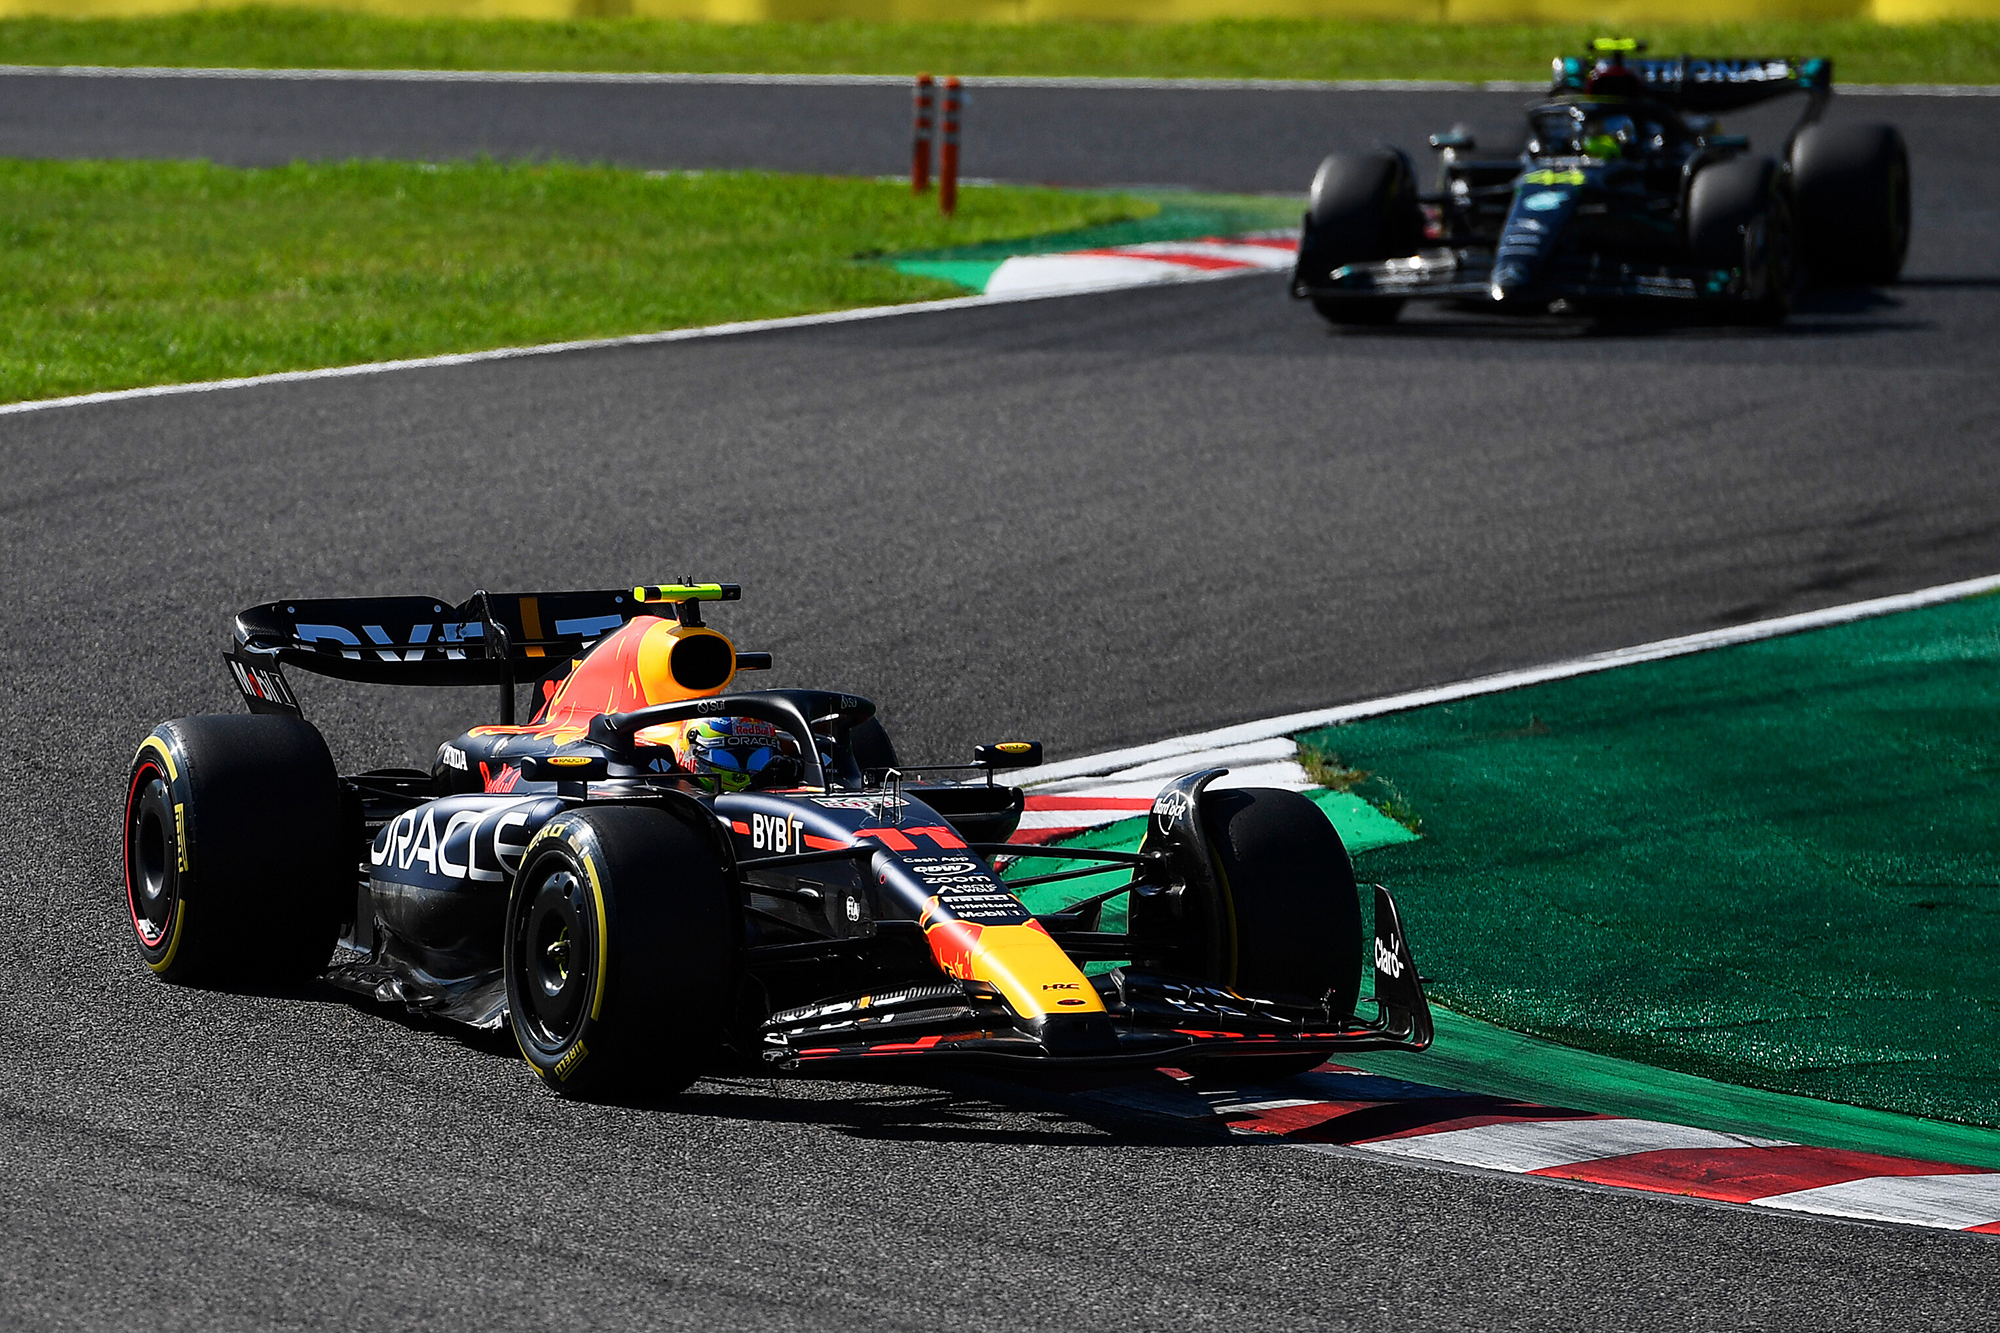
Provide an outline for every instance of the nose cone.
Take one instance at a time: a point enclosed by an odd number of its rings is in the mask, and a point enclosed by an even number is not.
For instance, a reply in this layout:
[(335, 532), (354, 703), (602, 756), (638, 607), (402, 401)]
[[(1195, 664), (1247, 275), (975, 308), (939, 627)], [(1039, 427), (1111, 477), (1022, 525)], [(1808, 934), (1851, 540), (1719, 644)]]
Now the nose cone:
[(1576, 202), (1576, 189), (1582, 184), (1580, 173), (1570, 171), (1556, 172), (1543, 170), (1524, 175), (1501, 233), (1488, 293), (1491, 299), (1499, 303), (1521, 295), (1535, 280), (1546, 257), (1556, 249)]

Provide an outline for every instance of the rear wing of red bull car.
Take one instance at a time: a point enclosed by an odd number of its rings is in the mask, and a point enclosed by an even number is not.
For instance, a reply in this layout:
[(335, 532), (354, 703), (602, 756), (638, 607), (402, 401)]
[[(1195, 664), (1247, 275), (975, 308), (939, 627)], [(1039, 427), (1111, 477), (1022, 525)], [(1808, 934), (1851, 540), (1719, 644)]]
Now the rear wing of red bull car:
[[(501, 722), (513, 722), (513, 686), (545, 675), (636, 616), (667, 614), (697, 624), (699, 602), (741, 599), (736, 584), (687, 584), (642, 588), (548, 592), (476, 592), (462, 603), (420, 596), (280, 600), (248, 608), (237, 615), (233, 640), (224, 657), (251, 713), (301, 714), (298, 700), (281, 669), (286, 666), (337, 679), (374, 684), (443, 687), (499, 686), (502, 690)], [(738, 653), (739, 670), (769, 666), (769, 654)]]

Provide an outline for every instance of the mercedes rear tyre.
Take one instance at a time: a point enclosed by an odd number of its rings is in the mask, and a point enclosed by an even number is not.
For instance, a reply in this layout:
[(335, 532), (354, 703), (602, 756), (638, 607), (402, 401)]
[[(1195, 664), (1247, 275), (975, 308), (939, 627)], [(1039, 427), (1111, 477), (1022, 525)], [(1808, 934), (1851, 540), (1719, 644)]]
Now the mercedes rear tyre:
[(607, 805), (565, 814), (551, 821), (530, 844), (512, 886), (508, 903), (503, 960), (510, 1026), (522, 1054), (548, 1087), (569, 1097), (668, 1096), (683, 1090), (721, 1058), (740, 968), (737, 923), (731, 890), (710, 840), (665, 810)]
[[(1345, 265), (1414, 255), (1423, 243), (1423, 223), (1414, 173), (1406, 156), (1396, 150), (1382, 150), (1364, 154), (1343, 153), (1327, 156), (1315, 174), (1294, 279), (1310, 288), (1327, 283), (1332, 272)], [(1378, 325), (1393, 322), (1404, 303), (1401, 298), (1314, 297), (1313, 306), (1327, 320), (1338, 325)]]
[(1811, 124), (1798, 133), (1791, 148), (1792, 189), (1805, 265), (1817, 281), (1838, 284), (1887, 284), (1898, 279), (1906, 258), (1910, 232), (1910, 178), (1907, 148), (1898, 129), (1884, 124)]
[(1717, 270), (1731, 270), (1738, 274), (1737, 314), (1750, 322), (1779, 323), (1789, 313), (1797, 280), (1792, 212), (1783, 188), (1783, 175), (1775, 160), (1763, 157), (1739, 157), (1702, 168), (1691, 184), (1688, 209), (1688, 245), (1693, 262)]
[(190, 984), (253, 983), (296, 984), (325, 967), (337, 936), (341, 906), (353, 892), (359, 841), (345, 829), (338, 776), (321, 734), (303, 719), (274, 715), (212, 715), (178, 719), (158, 726), (139, 747), (131, 769), (123, 836), (126, 901), (140, 952), (149, 969), (167, 981)]
[[(1200, 810), (1214, 856), (1222, 900), (1194, 918), (1207, 923), (1207, 978), (1242, 994), (1308, 1005), (1324, 1003), (1335, 1020), (1353, 1014), (1358, 1000), (1361, 966), (1359, 901), (1351, 862), (1336, 830), (1319, 807), (1299, 793), (1274, 789), (1224, 789), (1203, 792)], [(1249, 1078), (1280, 1078), (1309, 1070), (1325, 1062), (1319, 1054), (1222, 1058), (1208, 1064), (1208, 1069)]]

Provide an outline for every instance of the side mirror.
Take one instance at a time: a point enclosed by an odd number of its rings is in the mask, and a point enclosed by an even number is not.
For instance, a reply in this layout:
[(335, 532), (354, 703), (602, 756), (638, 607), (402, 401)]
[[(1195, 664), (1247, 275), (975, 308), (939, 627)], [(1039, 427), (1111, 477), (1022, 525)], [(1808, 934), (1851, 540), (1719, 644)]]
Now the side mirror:
[(1042, 744), (1037, 741), (1010, 741), (976, 746), (974, 754), (974, 764), (996, 770), (1032, 767), (1042, 764)]
[(578, 783), (603, 780), (608, 776), (609, 756), (603, 752), (595, 749), (524, 757), (519, 761), (523, 777), (533, 781), (555, 781), (561, 783)]
[(1470, 151), (1476, 148), (1476, 137), (1463, 126), (1456, 126), (1451, 129), (1430, 135), (1428, 142), (1433, 149)]

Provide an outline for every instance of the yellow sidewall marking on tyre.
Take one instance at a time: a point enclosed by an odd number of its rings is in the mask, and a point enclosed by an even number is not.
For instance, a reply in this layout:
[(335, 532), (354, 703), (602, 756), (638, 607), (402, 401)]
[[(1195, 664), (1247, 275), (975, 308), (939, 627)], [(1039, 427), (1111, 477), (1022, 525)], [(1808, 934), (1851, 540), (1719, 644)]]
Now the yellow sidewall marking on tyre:
[(169, 747), (158, 736), (148, 736), (141, 744), (135, 757), (135, 765), (140, 757), (149, 749), (156, 751), (163, 761), (170, 783), (178, 780), (177, 768)]
[(575, 1068), (588, 1056), (586, 1044), (579, 1040), (553, 1066), (551, 1072), (558, 1081), (566, 1081)]
[(183, 932), (187, 906), (185, 899), (177, 899), (173, 908), (173, 918), (166, 951), (158, 962), (147, 960), (148, 967), (156, 974), (164, 974), (173, 964)]
[[(147, 959), (147, 966), (156, 974), (164, 974), (175, 961), (183, 933), (187, 906), (185, 898), (177, 886), (176, 899), (165, 953), (157, 962)], [(164, 766), (170, 785), (178, 781), (177, 766), (170, 749), (159, 736), (148, 736), (141, 743), (135, 755), (135, 768), (149, 751), (155, 753)], [(177, 873), (185, 874), (188, 869), (184, 803), (174, 802)]]
[(1234, 910), (1233, 887), (1219, 856), (1211, 850), (1211, 862), (1221, 893), (1224, 918), (1222, 924), (1226, 936), (1224, 964), (1225, 984), (1232, 987), (1238, 985), (1239, 946), (1236, 917)]
[(597, 967), (590, 1018), (594, 1022), (599, 1018), (606, 986), (608, 959), (608, 923), (599, 874), (592, 858), (586, 854), (579, 854), (592, 889), (595, 911), (595, 924)]

